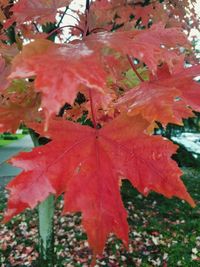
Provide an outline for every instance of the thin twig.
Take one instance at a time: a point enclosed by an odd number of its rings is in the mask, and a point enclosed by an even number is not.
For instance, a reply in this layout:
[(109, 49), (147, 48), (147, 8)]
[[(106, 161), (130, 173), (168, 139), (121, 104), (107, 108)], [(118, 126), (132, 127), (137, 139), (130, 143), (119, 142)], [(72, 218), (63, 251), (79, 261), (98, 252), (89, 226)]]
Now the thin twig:
[(86, 0), (86, 12), (89, 12), (90, 6), (90, 0)]
[(98, 27), (93, 29), (89, 32), (91, 33), (95, 33), (102, 30), (105, 31), (109, 31), (102, 27)]
[(128, 60), (133, 70), (141, 82), (144, 82), (144, 80), (139, 73), (135, 67), (135, 65), (133, 63), (132, 59), (128, 54), (127, 56)]
[(90, 104), (92, 117), (92, 121), (95, 129), (97, 129), (97, 125), (94, 109), (93, 102), (91, 89), (87, 89), (89, 90), (89, 94)]
[(88, 20), (90, 5), (90, 0), (86, 0), (85, 16), (85, 25), (84, 29), (83, 38), (87, 36), (88, 34), (89, 36), (89, 27)]
[(63, 20), (64, 16), (65, 16), (68, 9), (68, 6), (67, 6), (64, 11), (61, 17), (59, 22), (58, 23), (56, 27), (59, 28)]
[(70, 16), (75, 19), (79, 24), (80, 22), (80, 20), (78, 18), (71, 14), (66, 14), (66, 16)]
[(35, 22), (31, 23), (33, 24), (37, 32), (41, 32), (40, 31), (36, 23)]
[(81, 28), (77, 26), (71, 25), (66, 25), (55, 29), (48, 34), (46, 38), (48, 38), (53, 34), (58, 31), (64, 28), (68, 28), (67, 27), (71, 28), (75, 28), (82, 32), (83, 34), (84, 32), (85, 31)]

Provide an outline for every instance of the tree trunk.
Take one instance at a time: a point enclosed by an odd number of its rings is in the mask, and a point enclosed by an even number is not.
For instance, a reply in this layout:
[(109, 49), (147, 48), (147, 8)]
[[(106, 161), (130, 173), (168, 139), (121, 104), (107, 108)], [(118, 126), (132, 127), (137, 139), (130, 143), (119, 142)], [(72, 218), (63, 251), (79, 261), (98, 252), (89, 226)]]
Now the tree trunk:
[[(43, 202), (39, 204), (38, 208), (39, 218), (39, 244), (38, 242), (39, 248), (39, 258), (38, 267), (53, 267), (54, 265), (55, 258), (54, 251), (54, 197), (55, 196), (51, 195), (45, 199)], [(45, 139), (41, 139), (42, 143), (38, 140), (38, 134), (33, 131), (33, 130), (29, 129), (30, 135), (34, 144), (35, 147), (48, 142), (48, 139), (44, 140)]]
[(55, 258), (54, 251), (54, 228), (53, 230), (54, 224), (54, 196), (50, 195), (45, 201), (40, 204), (38, 208), (39, 216), (39, 251), (40, 255), (39, 258), (40, 266), (43, 267), (53, 267)]

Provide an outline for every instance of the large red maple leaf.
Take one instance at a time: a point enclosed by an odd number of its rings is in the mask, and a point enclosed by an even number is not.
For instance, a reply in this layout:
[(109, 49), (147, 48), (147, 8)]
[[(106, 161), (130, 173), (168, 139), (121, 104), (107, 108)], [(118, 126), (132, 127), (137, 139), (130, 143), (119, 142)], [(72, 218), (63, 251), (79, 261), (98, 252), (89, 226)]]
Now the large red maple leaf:
[[(35, 148), (32, 152), (23, 152), (10, 160), (13, 165), (23, 169), (22, 173), (15, 178), (8, 184), (7, 188), (10, 192), (10, 196), (8, 202), (8, 207), (4, 218), (4, 222), (8, 221), (15, 215), (21, 212), (27, 207), (34, 208), (38, 203), (43, 201), (50, 193), (58, 195), (64, 193), (64, 212), (82, 212), (82, 223), (87, 233), (89, 242), (95, 254), (103, 252), (102, 251), (109, 233), (115, 233), (126, 245), (128, 242), (128, 233), (127, 214), (124, 208), (120, 195), (120, 187), (122, 179), (129, 179), (134, 187), (140, 192), (146, 196), (152, 190), (162, 194), (169, 198), (176, 196), (185, 200), (193, 206), (195, 205), (180, 178), (181, 172), (176, 163), (171, 159), (171, 155), (176, 151), (177, 146), (159, 136), (148, 136), (143, 132), (148, 126), (148, 122), (140, 116), (131, 118), (126, 116), (121, 115), (101, 129), (95, 129), (68, 121), (58, 120), (53, 120), (49, 122), (48, 136), (53, 140), (45, 146)], [(44, 134), (42, 125), (33, 127), (41, 133)]]

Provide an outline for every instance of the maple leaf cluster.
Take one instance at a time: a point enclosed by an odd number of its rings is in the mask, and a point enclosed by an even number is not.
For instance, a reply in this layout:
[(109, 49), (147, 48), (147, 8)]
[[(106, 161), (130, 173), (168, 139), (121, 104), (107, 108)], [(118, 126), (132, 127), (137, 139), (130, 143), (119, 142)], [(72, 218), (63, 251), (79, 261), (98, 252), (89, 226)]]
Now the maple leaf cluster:
[[(0, 1), (1, 7), (0, 20), (1, 24), (0, 45), (0, 89), (1, 93), (0, 106), (0, 131), (14, 131), (23, 123), (41, 135), (53, 140), (44, 146), (35, 148), (30, 152), (24, 152), (9, 160), (14, 165), (24, 170), (7, 185), (10, 195), (4, 220), (6, 222), (27, 208), (33, 208), (46, 199), (49, 194), (64, 195), (65, 204), (63, 212), (82, 212), (82, 222), (87, 233), (89, 242), (95, 255), (102, 252), (109, 233), (114, 233), (128, 245), (128, 232), (127, 215), (120, 196), (120, 187), (123, 179), (129, 179), (133, 186), (146, 197), (152, 190), (169, 198), (175, 196), (185, 200), (192, 206), (196, 206), (180, 178), (182, 173), (171, 157), (176, 152), (177, 146), (160, 136), (152, 136), (152, 131), (159, 121), (165, 127), (168, 122), (182, 124), (182, 118), (193, 116), (193, 110), (200, 111), (200, 85), (193, 79), (200, 74), (200, 67), (187, 36), (191, 25), (198, 25), (198, 19), (195, 15), (194, 7), (186, 0), (180, 5), (179, 1), (144, 1), (102, 0), (92, 2), (83, 13), (76, 11), (77, 24), (70, 27), (71, 40), (65, 36), (63, 29), (70, 26), (61, 24), (70, 9), (71, 0), (50, 1), (20, 0), (12, 4), (8, 1)], [(81, 125), (82, 117), (86, 116), (90, 126)], [(186, 62), (191, 66), (186, 68)]]

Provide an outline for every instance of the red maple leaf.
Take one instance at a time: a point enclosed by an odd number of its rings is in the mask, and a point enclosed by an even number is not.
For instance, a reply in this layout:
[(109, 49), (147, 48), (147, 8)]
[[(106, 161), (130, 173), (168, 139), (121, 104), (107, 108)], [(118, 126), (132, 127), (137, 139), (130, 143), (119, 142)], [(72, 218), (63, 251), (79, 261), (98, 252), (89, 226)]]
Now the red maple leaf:
[(106, 29), (112, 29), (114, 23), (121, 24), (125, 23), (130, 21), (130, 16), (132, 13), (133, 9), (130, 4), (129, 6), (126, 1), (122, 0), (112, 1), (104, 0), (100, 0), (102, 1), (96, 1), (91, 3), (91, 6), (89, 14), (89, 20), (88, 18), (89, 24), (89, 29), (92, 30), (95, 28), (100, 29), (104, 27)]
[(3, 43), (1, 44), (0, 45), (0, 90), (1, 94), (10, 84), (12, 82), (8, 80), (7, 77), (9, 76), (11, 69), (11, 61), (16, 55), (19, 51), (16, 46), (16, 45), (12, 44), (14, 45), (9, 46)]
[(26, 82), (22, 80), (18, 80), (13, 82), (8, 89), (2, 93), (0, 100), (0, 132), (14, 132), (17, 130), (21, 123), (27, 123), (36, 119), (40, 119), (41, 115), (38, 110), (40, 106), (40, 95), (34, 91), (31, 83)]
[(0, 90), (1, 92), (9, 86), (10, 82), (10, 81), (7, 80), (7, 77), (10, 73), (10, 66), (8, 65), (6, 65), (6, 63), (4, 59), (5, 58), (0, 57)]
[(100, 55), (94, 50), (91, 50), (86, 44), (82, 43), (69, 44), (67, 45), (55, 44), (50, 41), (41, 39), (34, 42), (28, 45), (24, 48), (22, 53), (17, 56), (14, 61), (14, 69), (9, 78), (24, 78), (34, 76), (36, 75), (35, 84), (35, 90), (42, 93), (42, 106), (50, 114), (54, 112), (58, 112), (62, 105), (66, 103), (73, 104), (78, 92), (79, 92), (82, 84), (90, 88), (95, 89), (103, 93), (106, 91), (106, 80), (107, 74), (102, 67)]
[(92, 35), (89, 35), (85, 41), (90, 48), (99, 48), (99, 50), (108, 47), (113, 49), (125, 55), (130, 55), (138, 59), (147, 65), (152, 73), (156, 73), (158, 65), (165, 62), (169, 67), (171, 71), (176, 67), (177, 61), (180, 61), (180, 47), (190, 47), (190, 44), (185, 34), (178, 28), (171, 28), (169, 29), (165, 28), (163, 24), (159, 23), (146, 30), (122, 31), (107, 33), (100, 33)]
[(40, 0), (42, 1), (34, 0), (21, 0), (14, 4), (14, 5), (11, 10), (13, 11), (15, 20), (20, 23), (21, 23), (29, 21), (36, 21), (36, 20), (42, 23), (46, 22), (53, 21), (55, 20), (55, 16), (57, 12), (57, 9), (66, 6), (70, 4), (71, 0)]
[[(125, 116), (120, 116), (100, 129), (95, 129), (68, 121), (58, 120), (52, 120), (49, 124), (48, 135), (53, 141), (44, 146), (33, 149), (33, 151), (28, 153), (24, 152), (10, 160), (13, 165), (23, 169), (23, 172), (15, 178), (8, 184), (7, 188), (10, 192), (10, 196), (8, 202), (8, 207), (4, 218), (4, 222), (8, 221), (15, 215), (21, 212), (27, 207), (34, 208), (38, 203), (43, 201), (50, 193), (58, 195), (64, 193), (64, 212), (82, 212), (82, 222), (88, 236), (88, 240), (95, 254), (102, 253), (102, 251), (109, 233), (115, 233), (126, 245), (128, 242), (128, 233), (127, 214), (124, 208), (120, 195), (120, 187), (122, 179), (129, 179), (134, 187), (140, 192), (146, 196), (152, 190), (162, 194), (169, 198), (176, 196), (185, 200), (193, 206), (195, 205), (180, 178), (181, 172), (176, 163), (171, 159), (171, 155), (176, 152), (177, 146), (159, 136), (148, 136), (144, 132), (148, 125), (147, 121), (138, 116), (132, 118)], [(42, 125), (33, 127), (38, 131), (44, 134)]]
[(129, 115), (136, 116), (134, 115), (140, 114), (151, 123), (153, 123), (158, 120), (166, 126), (169, 122), (177, 124), (182, 124), (182, 118), (185, 118), (194, 116), (192, 110), (200, 111), (200, 84), (193, 79), (200, 74), (200, 66), (195, 66), (188, 68), (179, 67), (175, 73), (170, 73), (168, 67), (164, 65), (158, 69), (157, 76), (152, 76), (149, 81), (142, 82), (140, 85), (132, 89), (125, 94), (118, 102), (121, 105), (126, 105)]

